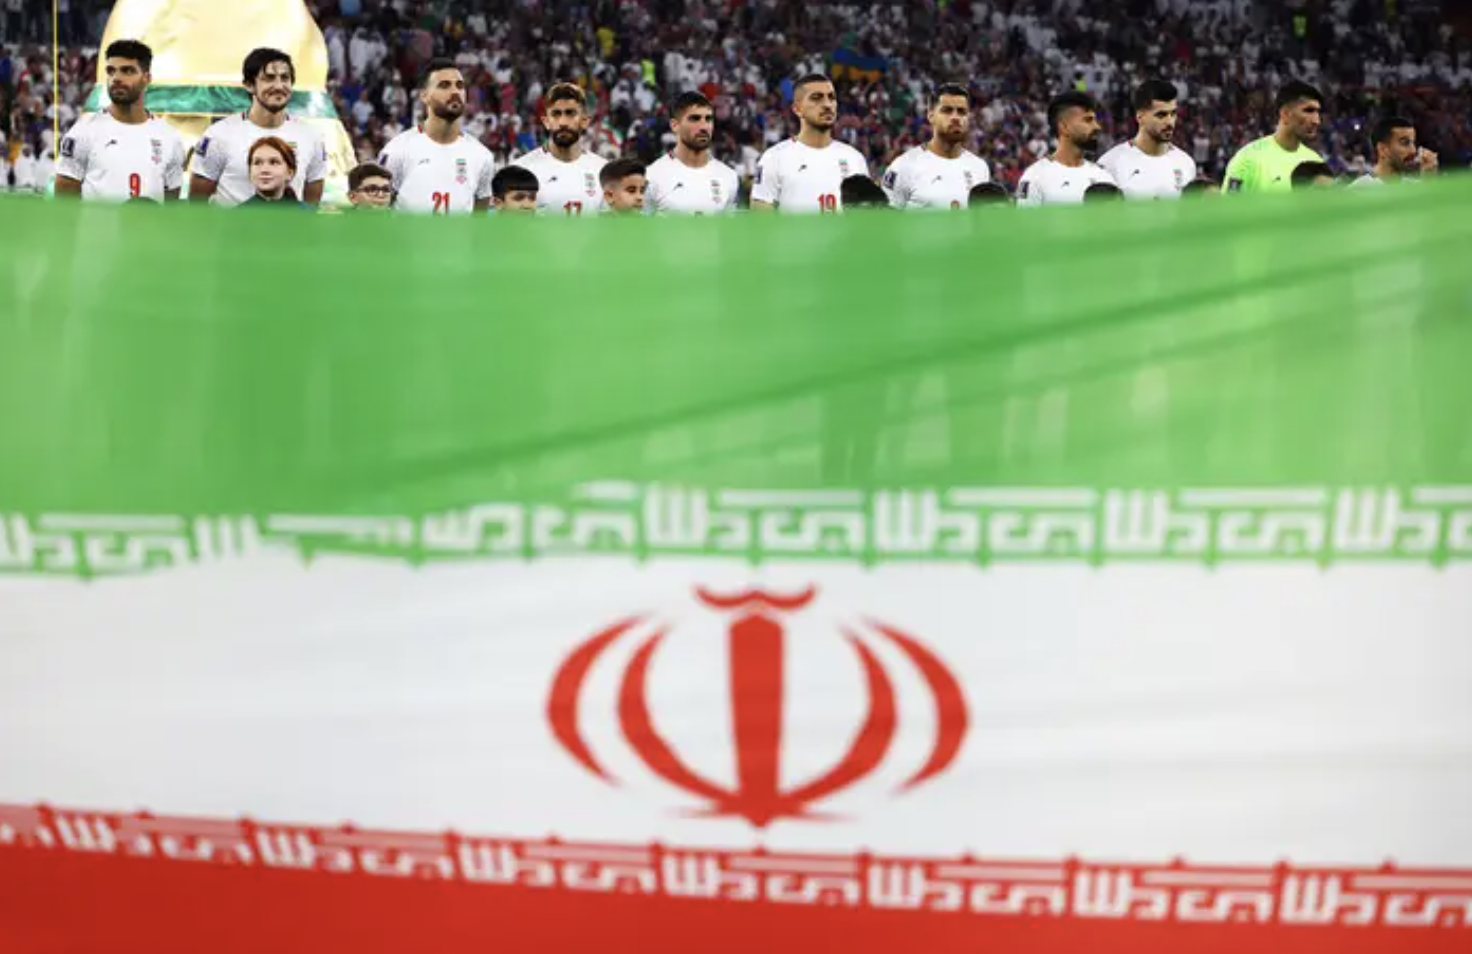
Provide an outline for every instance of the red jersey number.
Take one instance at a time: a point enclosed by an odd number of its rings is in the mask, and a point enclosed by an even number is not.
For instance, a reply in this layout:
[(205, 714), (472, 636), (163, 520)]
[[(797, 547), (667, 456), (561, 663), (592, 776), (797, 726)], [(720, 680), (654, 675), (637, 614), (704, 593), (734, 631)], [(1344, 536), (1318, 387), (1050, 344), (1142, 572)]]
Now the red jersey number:
[(142, 188), (142, 180), (140, 174), (134, 173), (129, 175), (129, 189), (130, 197), (137, 198), (141, 196)]
[(569, 201), (564, 205), (565, 216), (581, 216), (583, 209), (583, 203), (580, 201)]
[(818, 201), (821, 214), (835, 214), (838, 210), (838, 196), (831, 194), (824, 194), (819, 196)]
[(432, 192), (433, 214), (440, 215), (448, 215), (450, 211), (451, 197), (450, 193), (446, 192)]

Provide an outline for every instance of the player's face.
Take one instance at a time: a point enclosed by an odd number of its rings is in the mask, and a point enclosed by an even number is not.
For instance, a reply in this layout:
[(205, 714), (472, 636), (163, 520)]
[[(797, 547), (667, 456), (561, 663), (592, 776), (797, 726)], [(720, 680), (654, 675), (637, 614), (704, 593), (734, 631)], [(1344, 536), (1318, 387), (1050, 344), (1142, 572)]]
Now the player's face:
[(1300, 100), (1290, 106), (1284, 108), (1282, 112), (1291, 130), (1300, 141), (1311, 143), (1318, 139), (1322, 119), (1320, 102), (1314, 100)]
[(793, 107), (794, 111), (805, 125), (824, 132), (831, 130), (836, 123), (837, 113), (837, 98), (834, 86), (828, 82), (812, 82), (801, 88)]
[(293, 91), (294, 82), (291, 68), (284, 60), (266, 65), (258, 75), (254, 84), (248, 87), (256, 102), (271, 113), (279, 112), (287, 108)]
[(1177, 123), (1177, 105), (1174, 101), (1168, 102), (1156, 100), (1152, 102), (1148, 108), (1137, 112), (1137, 119), (1141, 129), (1149, 137), (1160, 143), (1168, 143), (1172, 141)]
[(709, 148), (713, 136), (714, 118), (712, 109), (701, 106), (695, 106), (688, 109), (678, 118), (672, 121), (672, 128), (681, 144), (694, 151), (702, 151)]
[(1415, 170), (1417, 162), (1418, 150), (1415, 130), (1411, 128), (1394, 128), (1388, 141), (1377, 145), (1377, 151), (1381, 159), (1388, 161), (1392, 169), (1398, 173), (1407, 173)]
[(262, 147), (256, 151), (250, 162), (249, 174), (251, 183), (259, 194), (274, 195), (280, 192), (289, 180), (290, 173), (284, 157), (275, 149), (270, 147)]
[(529, 190), (509, 190), (504, 198), (495, 198), (492, 203), (497, 212), (532, 213), (536, 212), (537, 193)]
[(146, 91), (150, 77), (136, 60), (114, 57), (107, 60), (105, 66), (109, 97), (112, 103), (121, 107), (131, 106), (137, 103)]
[(393, 195), (391, 182), (387, 179), (380, 177), (365, 178), (357, 190), (350, 192), (349, 199), (354, 206), (361, 209), (386, 209), (390, 207)]
[(970, 108), (966, 97), (950, 95), (940, 97), (930, 110), (928, 118), (935, 135), (946, 141), (953, 143), (963, 141), (969, 133), (970, 125)]
[(1097, 149), (1100, 126), (1095, 111), (1076, 107), (1065, 114), (1061, 124), (1064, 136), (1078, 148), (1084, 150)]
[(444, 69), (431, 74), (421, 95), (427, 110), (438, 119), (450, 122), (460, 119), (464, 115), (466, 107), (466, 83), (459, 69)]
[(553, 103), (547, 109), (543, 124), (552, 140), (559, 148), (567, 149), (578, 142), (587, 128), (588, 121), (580, 102), (569, 99)]
[(614, 213), (628, 212), (641, 212), (644, 207), (644, 201), (647, 183), (644, 175), (630, 175), (609, 187), (605, 188), (605, 202)]

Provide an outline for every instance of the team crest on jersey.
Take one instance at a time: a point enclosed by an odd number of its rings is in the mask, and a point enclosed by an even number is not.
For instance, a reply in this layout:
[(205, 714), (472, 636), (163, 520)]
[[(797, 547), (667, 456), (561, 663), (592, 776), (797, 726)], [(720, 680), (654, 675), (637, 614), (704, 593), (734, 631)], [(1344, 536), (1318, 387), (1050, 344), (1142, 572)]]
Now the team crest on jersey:
[(1183, 172), (1179, 169), (1175, 169), (1173, 172), (1174, 187), (1179, 190), (1183, 187)]
[(966, 186), (969, 189), (973, 184), (973, 173), (968, 170), (963, 173)]
[(842, 177), (847, 178), (849, 175), (849, 165), (846, 159), (840, 159), (838, 163), (839, 172)]
[(587, 197), (594, 197), (596, 193), (597, 180), (592, 173), (585, 173), (585, 186)]
[(467, 160), (463, 158), (458, 158), (455, 164), (456, 182), (461, 185), (466, 184), (468, 179), (468, 164)]
[(714, 178), (710, 180), (712, 200), (718, 205), (721, 201), (721, 188), (719, 180)]
[(161, 140), (157, 139), (150, 139), (152, 162), (156, 165), (162, 164), (163, 154), (163, 144)]

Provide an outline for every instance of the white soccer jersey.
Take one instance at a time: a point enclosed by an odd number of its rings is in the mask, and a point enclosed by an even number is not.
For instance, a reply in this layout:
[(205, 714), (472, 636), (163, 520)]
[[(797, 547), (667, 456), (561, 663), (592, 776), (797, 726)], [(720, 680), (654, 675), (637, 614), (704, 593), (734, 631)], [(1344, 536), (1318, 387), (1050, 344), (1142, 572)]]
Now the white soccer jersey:
[(893, 207), (899, 209), (966, 209), (972, 186), (992, 181), (987, 162), (965, 150), (955, 159), (943, 158), (924, 146), (918, 146), (898, 157), (885, 174), (883, 185)]
[(151, 116), (142, 124), (121, 123), (108, 111), (83, 116), (63, 138), (56, 174), (82, 183), (82, 198), (88, 200), (125, 201), (134, 198), (144, 198), (163, 203), (166, 193), (182, 189), (185, 150), (180, 136), (161, 119)]
[(1377, 187), (1386, 185), (1385, 181), (1381, 179), (1373, 174), (1366, 174), (1356, 179), (1350, 183), (1349, 188)]
[(650, 215), (673, 213), (702, 215), (728, 213), (736, 209), (739, 187), (738, 175), (730, 166), (712, 158), (703, 167), (690, 167), (670, 154), (662, 157), (649, 166), (646, 175), (648, 186), (645, 197), (645, 212)]
[(841, 210), (841, 183), (848, 176), (868, 174), (867, 162), (861, 153), (845, 143), (833, 141), (825, 149), (814, 149), (792, 138), (769, 148), (760, 158), (751, 196), (752, 201), (774, 204), (780, 212), (833, 213)]
[(196, 148), (193, 173), (218, 184), (211, 203), (227, 207), (236, 206), (252, 197), (256, 193), (249, 180), (248, 159), (250, 147), (259, 139), (274, 136), (288, 143), (295, 151), (298, 169), (290, 184), (299, 199), (304, 198), (305, 185), (325, 180), (327, 167), (325, 144), (318, 132), (304, 121), (289, 117), (278, 129), (265, 129), (250, 121), (244, 113), (221, 119), (208, 129)]
[(598, 178), (606, 159), (585, 150), (572, 162), (561, 161), (543, 146), (519, 158), (511, 164), (531, 170), (538, 178), (537, 208), (538, 214), (571, 216), (594, 215), (604, 210), (603, 189)]
[(1045, 156), (1028, 166), (1019, 180), (1017, 198), (1020, 206), (1036, 206), (1054, 204), (1077, 204), (1082, 202), (1087, 188), (1097, 182), (1115, 184), (1113, 178), (1099, 166), (1087, 160), (1079, 166), (1065, 166)]
[(1130, 200), (1169, 200), (1179, 198), (1184, 187), (1196, 178), (1197, 166), (1191, 156), (1175, 146), (1170, 146), (1164, 156), (1153, 156), (1141, 151), (1132, 139), (1117, 145), (1100, 157), (1099, 166), (1106, 171)]
[(492, 196), (492, 180), (495, 170), (493, 156), (484, 145), (466, 134), (449, 146), (434, 141), (420, 127), (401, 133), (386, 145), (378, 162), (389, 171), (397, 196), (395, 206), (399, 210), (436, 214), (461, 214), (473, 212), (477, 200), (489, 200)]

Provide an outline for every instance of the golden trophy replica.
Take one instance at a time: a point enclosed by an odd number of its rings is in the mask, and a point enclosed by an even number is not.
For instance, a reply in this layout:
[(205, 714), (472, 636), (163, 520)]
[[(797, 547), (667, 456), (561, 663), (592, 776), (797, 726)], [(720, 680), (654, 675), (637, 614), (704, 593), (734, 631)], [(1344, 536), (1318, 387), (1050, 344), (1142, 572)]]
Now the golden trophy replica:
[[(140, 39), (153, 50), (152, 81), (146, 100), (147, 107), (179, 132), (192, 159), (194, 145), (213, 121), (249, 108), (249, 96), (242, 85), (241, 63), (252, 49), (268, 46), (290, 54), (297, 74), (290, 109), (292, 116), (303, 119), (320, 130), (327, 148), (329, 173), (324, 190), (324, 206), (345, 201), (347, 172), (356, 164), (355, 150), (327, 91), (328, 59), (323, 35), (302, 0), (118, 0), (107, 24), (102, 47), (118, 39)], [(107, 103), (103, 60), (99, 58), (97, 83), (85, 104), (88, 111), (102, 110)]]

